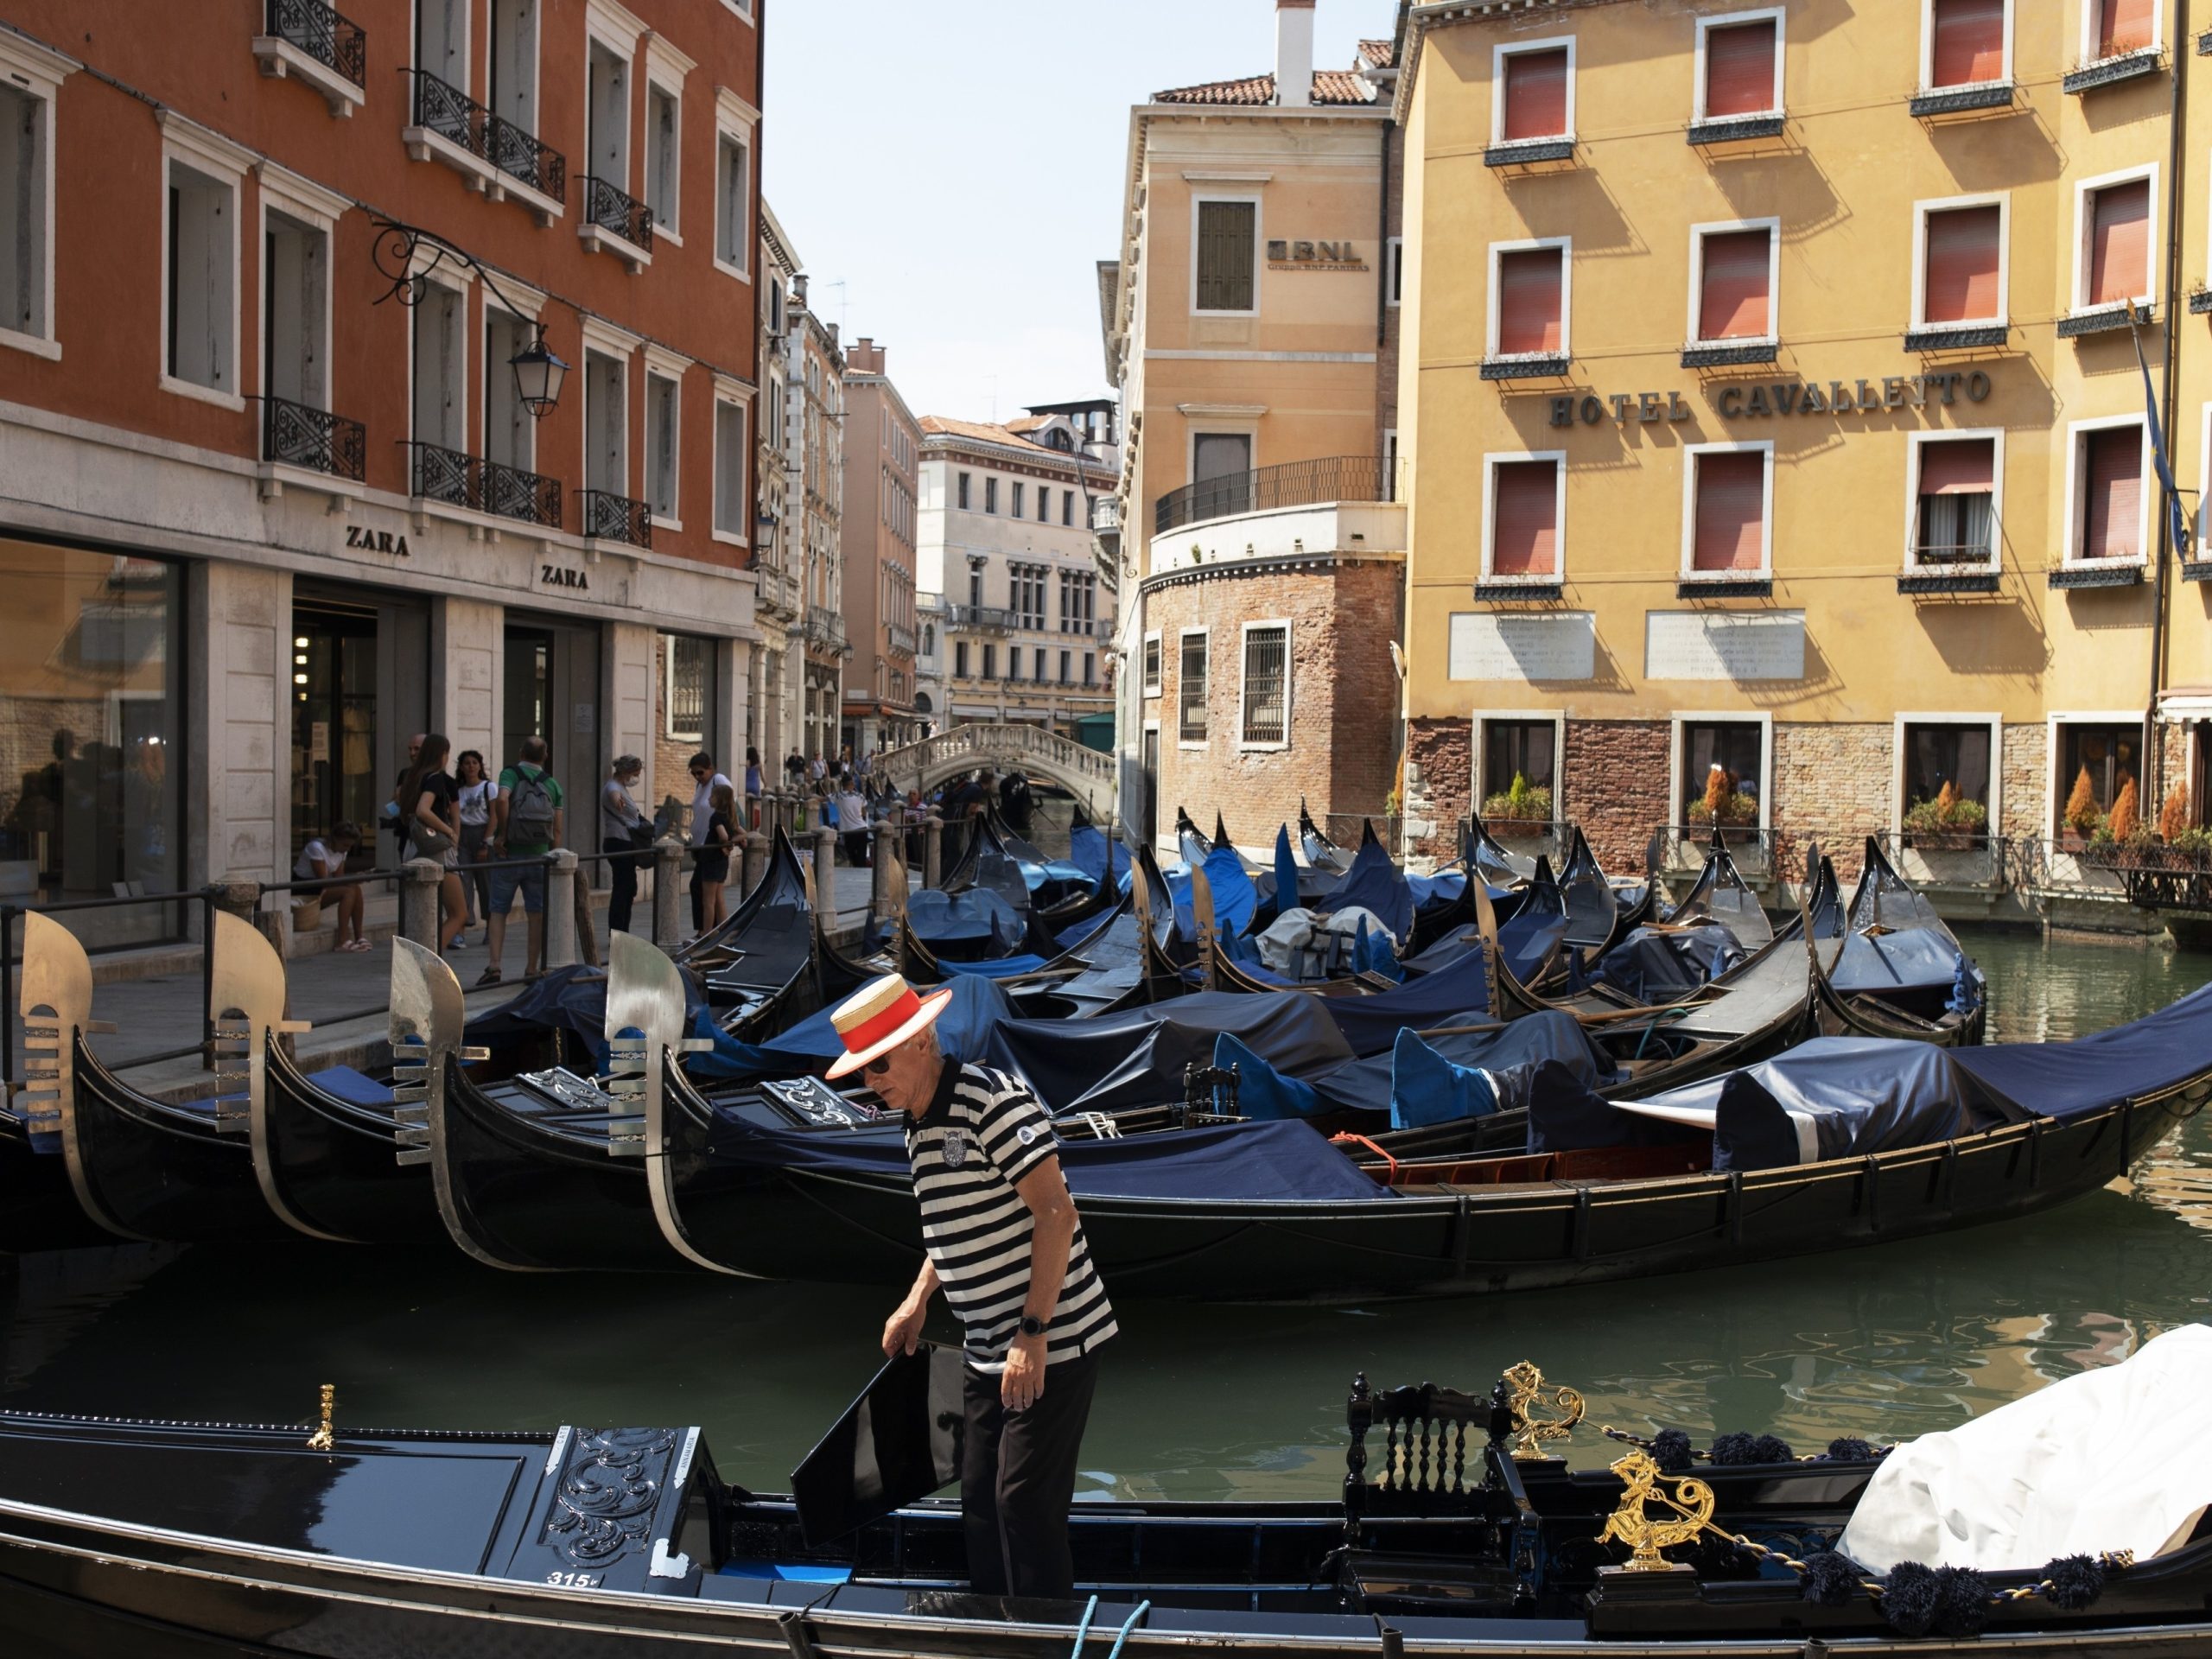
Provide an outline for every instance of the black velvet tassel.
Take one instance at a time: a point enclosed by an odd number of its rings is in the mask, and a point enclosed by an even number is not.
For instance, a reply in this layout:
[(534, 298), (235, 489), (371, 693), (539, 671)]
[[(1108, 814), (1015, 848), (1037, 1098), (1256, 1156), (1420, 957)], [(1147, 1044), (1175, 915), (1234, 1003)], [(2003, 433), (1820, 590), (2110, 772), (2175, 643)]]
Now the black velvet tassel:
[(1944, 1634), (1961, 1637), (1979, 1637), (1986, 1625), (1990, 1610), (1990, 1592), (1982, 1573), (1970, 1567), (1944, 1567), (1936, 1572), (1936, 1627)]
[(1649, 1452), (1661, 1471), (1671, 1475), (1685, 1473), (1694, 1466), (1693, 1451), (1688, 1433), (1681, 1429), (1671, 1428), (1660, 1431), (1649, 1444)]
[(1759, 1464), (1777, 1464), (1795, 1461), (1794, 1450), (1789, 1443), (1772, 1434), (1761, 1434), (1752, 1442), (1750, 1461)]
[(1859, 1568), (1846, 1557), (1832, 1551), (1819, 1551), (1808, 1556), (1801, 1579), (1803, 1599), (1823, 1607), (1836, 1608), (1847, 1605), (1860, 1593), (1861, 1577)]
[(1885, 1621), (1902, 1635), (1914, 1639), (1925, 1635), (1933, 1628), (1942, 1599), (1935, 1570), (1917, 1562), (1899, 1562), (1885, 1576), (1880, 1606)]
[(1853, 1437), (1840, 1437), (1830, 1441), (1826, 1455), (1828, 1459), (1839, 1461), (1872, 1461), (1878, 1455), (1871, 1443), (1863, 1439)]
[(2105, 1569), (2099, 1560), (2085, 1554), (2055, 1559), (2047, 1564), (2042, 1575), (2050, 1586), (2045, 1592), (2046, 1599), (2061, 1611), (2075, 1611), (2088, 1608), (2100, 1598), (2106, 1581)]
[(1748, 1464), (1758, 1460), (1753, 1454), (1758, 1440), (1748, 1433), (1736, 1432), (1716, 1436), (1709, 1453), (1711, 1462), (1717, 1465), (1730, 1465)]

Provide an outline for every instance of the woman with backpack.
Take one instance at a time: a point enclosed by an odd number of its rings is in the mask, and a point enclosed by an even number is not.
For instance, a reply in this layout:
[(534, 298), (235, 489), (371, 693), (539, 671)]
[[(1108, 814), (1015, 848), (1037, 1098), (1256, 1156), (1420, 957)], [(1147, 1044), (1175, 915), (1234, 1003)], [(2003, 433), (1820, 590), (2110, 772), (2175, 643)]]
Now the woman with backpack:
[(499, 984), (506, 918), (517, 890), (523, 894), (526, 926), (525, 979), (535, 979), (543, 969), (548, 881), (545, 857), (562, 841), (563, 807), (561, 786), (544, 768), (549, 749), (543, 740), (534, 736), (524, 741), (516, 765), (503, 771), (499, 781), (499, 795), (493, 804), (495, 830), (488, 933), (490, 963), (476, 982), (480, 987)]

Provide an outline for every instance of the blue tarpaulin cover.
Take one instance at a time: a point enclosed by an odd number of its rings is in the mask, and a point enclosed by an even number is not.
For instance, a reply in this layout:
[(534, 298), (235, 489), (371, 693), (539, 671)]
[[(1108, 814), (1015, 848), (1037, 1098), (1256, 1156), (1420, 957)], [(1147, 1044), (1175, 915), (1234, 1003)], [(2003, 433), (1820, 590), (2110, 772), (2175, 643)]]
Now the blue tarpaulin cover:
[(1961, 955), (1957, 943), (1946, 929), (1910, 928), (1872, 936), (1858, 931), (1847, 932), (1841, 954), (1828, 978), (1838, 991), (1847, 994), (1874, 994), (1907, 989), (1932, 989), (1950, 986), (1957, 974)]
[[(1216, 848), (1202, 862), (1211, 892), (1217, 931), (1224, 937), (1243, 933), (1252, 920), (1258, 903), (1258, 893), (1232, 847)], [(1183, 938), (1195, 939), (1197, 933), (1192, 905), (1192, 882), (1186, 868), (1165, 872), (1164, 876)]]
[(1528, 984), (1540, 978), (1550, 960), (1564, 944), (1568, 924), (1564, 914), (1523, 911), (1498, 927), (1499, 954), (1516, 981)]
[(1693, 927), (1674, 928), (1638, 927), (1603, 957), (1591, 976), (1594, 982), (1610, 985), (1636, 1001), (1650, 1004), (1663, 1003), (1684, 995), (1721, 976), (1745, 959), (1745, 952), (1733, 934), (1723, 925), (1713, 924)]
[[(1280, 1120), (1160, 1132), (1111, 1140), (1062, 1142), (1059, 1156), (1071, 1190), (1077, 1198), (1200, 1199), (1215, 1201), (1389, 1202), (1392, 1195), (1348, 1160), (1309, 1124)], [(833, 1176), (906, 1182), (912, 1179), (903, 1143), (886, 1137), (845, 1135), (763, 1127), (725, 1114), (719, 1118), (711, 1148), (717, 1161), (749, 1166), (792, 1169)]]
[[(1082, 872), (1088, 882), (1095, 886), (1103, 876), (1110, 885), (1118, 885), (1126, 876), (1131, 866), (1128, 849), (1096, 827), (1089, 824), (1077, 824), (1071, 831), (1070, 864)], [(1107, 874), (1109, 858), (1113, 873)]]
[(308, 1075), (308, 1080), (329, 1095), (353, 1104), (369, 1107), (390, 1106), (393, 1099), (391, 1089), (350, 1066), (340, 1065), (321, 1069)]
[[(604, 969), (579, 965), (550, 970), (503, 1006), (467, 1021), (464, 1040), (487, 1046), (540, 1035), (549, 1030), (569, 1030), (586, 1044), (595, 1067), (603, 1071), (608, 1062), (604, 1026), (607, 982)], [(713, 1039), (714, 1050), (686, 1056), (686, 1070), (696, 1077), (716, 1077), (750, 1075), (745, 1061), (751, 1049), (730, 1037), (716, 1024), (698, 979), (687, 967), (678, 964), (686, 995), (687, 1029), (692, 1036)], [(766, 1075), (788, 1075), (788, 1066)]]
[(1414, 916), (1414, 899), (1404, 874), (1398, 869), (1379, 841), (1365, 840), (1341, 882), (1324, 898), (1320, 907), (1332, 912), (1357, 907), (1368, 911), (1389, 930), (1395, 940), (1402, 944), (1409, 937)]
[(1392, 990), (1365, 996), (1330, 995), (1318, 999), (1344, 1036), (1353, 1052), (1361, 1056), (1387, 1052), (1402, 1027), (1419, 1029), (1478, 1021), (1489, 1018), (1488, 982), (1479, 944), (1475, 948), (1430, 973), (1408, 980)]
[[(844, 1047), (834, 1027), (831, 1009), (824, 1007), (763, 1045), (744, 1045), (725, 1040), (726, 1053), (686, 1056), (686, 1071), (693, 1076), (753, 1080), (821, 1071)], [(977, 1052), (983, 1030), (1011, 1015), (1013, 1007), (997, 983), (981, 976), (965, 976), (949, 982), (953, 997), (934, 1026), (941, 1049), (957, 1058), (971, 1058)], [(702, 1059), (715, 1064), (702, 1067)]]
[(907, 922), (916, 937), (930, 946), (979, 948), (983, 955), (1002, 954), (1020, 945), (1027, 932), (1027, 920), (999, 893), (987, 887), (975, 887), (954, 894), (928, 887), (911, 893), (907, 906)]
[(1986, 1085), (2034, 1112), (2066, 1119), (2121, 1100), (2174, 1086), (2197, 1075), (2212, 1058), (2212, 986), (2187, 995), (2161, 1011), (2116, 1027), (2060, 1043), (1993, 1045), (1955, 1050), (1957, 1063)]

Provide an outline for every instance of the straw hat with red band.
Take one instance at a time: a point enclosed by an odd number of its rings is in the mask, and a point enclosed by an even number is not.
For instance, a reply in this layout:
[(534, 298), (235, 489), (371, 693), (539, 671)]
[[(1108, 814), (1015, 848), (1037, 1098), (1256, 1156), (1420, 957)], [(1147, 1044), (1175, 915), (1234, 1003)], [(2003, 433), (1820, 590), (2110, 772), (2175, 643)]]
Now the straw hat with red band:
[(948, 987), (925, 998), (918, 995), (902, 976), (893, 973), (876, 979), (833, 1011), (832, 1022), (847, 1051), (830, 1066), (825, 1075), (831, 1079), (846, 1076), (915, 1037), (934, 1023), (954, 994)]

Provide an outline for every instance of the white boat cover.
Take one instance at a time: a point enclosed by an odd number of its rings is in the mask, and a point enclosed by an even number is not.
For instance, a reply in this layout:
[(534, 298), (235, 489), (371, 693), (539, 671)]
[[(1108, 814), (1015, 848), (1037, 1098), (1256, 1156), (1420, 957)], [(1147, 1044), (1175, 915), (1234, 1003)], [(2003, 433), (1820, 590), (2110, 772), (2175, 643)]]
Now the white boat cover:
[(1310, 969), (1314, 957), (1326, 963), (1346, 952), (1363, 924), (1377, 938), (1390, 938), (1389, 930), (1377, 914), (1356, 906), (1325, 913), (1298, 906), (1284, 912), (1254, 940), (1262, 963), (1273, 971), (1295, 977)]
[(2191, 1324), (2154, 1338), (2126, 1362), (2069, 1377), (1953, 1430), (1927, 1434), (1898, 1446), (1883, 1461), (1838, 1542), (1840, 1552), (1879, 1573), (1904, 1560), (1991, 1571), (2038, 1568), (2056, 1557), (2128, 1549), (2148, 1560), (2187, 1534), (2212, 1496), (2212, 1326)]

